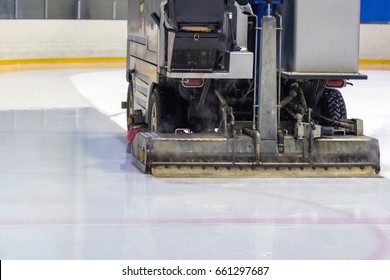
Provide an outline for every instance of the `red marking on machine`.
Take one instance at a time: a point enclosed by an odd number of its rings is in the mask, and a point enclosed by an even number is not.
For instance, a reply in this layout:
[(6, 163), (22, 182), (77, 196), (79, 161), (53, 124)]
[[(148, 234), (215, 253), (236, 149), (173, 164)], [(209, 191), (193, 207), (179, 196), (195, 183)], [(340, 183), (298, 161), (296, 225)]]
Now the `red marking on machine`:
[(182, 85), (185, 87), (193, 88), (202, 87), (204, 84), (204, 80), (202, 79), (183, 79), (182, 81)]
[(326, 85), (327, 88), (342, 88), (346, 86), (346, 81), (342, 79), (340, 80), (328, 80), (327, 84)]
[(139, 127), (137, 128), (133, 128), (128, 131), (127, 137), (129, 142), (132, 142), (135, 138), (138, 133), (143, 132), (147, 132), (148, 130), (148, 128), (144, 127)]

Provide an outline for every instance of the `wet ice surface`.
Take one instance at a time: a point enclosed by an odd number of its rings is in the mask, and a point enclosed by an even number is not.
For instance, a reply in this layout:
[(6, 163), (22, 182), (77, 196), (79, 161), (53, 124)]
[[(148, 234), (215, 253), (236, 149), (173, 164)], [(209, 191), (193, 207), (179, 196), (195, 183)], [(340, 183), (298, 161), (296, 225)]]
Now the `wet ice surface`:
[(387, 123), (390, 82), (390, 72), (368, 72), (370, 80), (354, 82), (355, 86), (343, 90), (349, 116), (364, 119), (366, 133), (379, 139), (381, 143), (383, 178), (363, 179), (161, 179), (142, 174), (132, 165), (127, 150), (124, 115), (119, 103), (125, 98), (127, 88), (124, 71), (112, 70), (56, 70), (0, 74), (0, 233), (0, 259), (390, 259), (390, 177), (388, 144), (389, 130)]

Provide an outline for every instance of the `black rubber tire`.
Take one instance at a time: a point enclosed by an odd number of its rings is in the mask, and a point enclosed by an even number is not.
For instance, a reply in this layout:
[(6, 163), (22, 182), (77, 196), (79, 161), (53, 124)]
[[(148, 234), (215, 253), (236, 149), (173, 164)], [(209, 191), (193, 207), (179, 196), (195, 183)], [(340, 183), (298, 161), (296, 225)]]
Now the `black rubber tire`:
[(157, 87), (155, 87), (151, 95), (148, 106), (148, 124), (150, 132), (167, 133), (173, 133), (177, 127), (176, 123), (177, 117), (177, 111), (175, 107), (175, 103), (168, 99), (168, 93), (165, 92), (165, 90)]
[(130, 81), (128, 86), (127, 97), (127, 106), (126, 110), (127, 116), (127, 126), (128, 132), (130, 129), (130, 125), (128, 122), (128, 120), (129, 116), (133, 114), (134, 110), (134, 104), (133, 85), (132, 81)]
[(320, 106), (320, 114), (325, 117), (334, 120), (333, 122), (325, 121), (325, 125), (335, 126), (335, 125), (334, 121), (338, 121), (338, 120), (347, 119), (347, 114), (345, 102), (339, 90), (335, 89), (325, 89), (322, 95), (319, 106)]

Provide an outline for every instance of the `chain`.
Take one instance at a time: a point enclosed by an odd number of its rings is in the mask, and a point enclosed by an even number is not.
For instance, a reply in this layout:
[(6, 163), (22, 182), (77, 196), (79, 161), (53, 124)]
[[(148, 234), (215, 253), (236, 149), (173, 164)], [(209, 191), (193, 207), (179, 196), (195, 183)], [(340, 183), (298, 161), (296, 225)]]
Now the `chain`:
[[(232, 132), (232, 161), (235, 162), (236, 160), (236, 151), (237, 137), (237, 133), (235, 129), (234, 130), (235, 120), (232, 107), (228, 107), (227, 109), (230, 120), (227, 124), (228, 130), (231, 130)], [(231, 134), (228, 131), (227, 135)]]
[(232, 161), (233, 163), (236, 162), (236, 150), (237, 138), (237, 134), (236, 130), (233, 130), (232, 135), (233, 133), (232, 149)]

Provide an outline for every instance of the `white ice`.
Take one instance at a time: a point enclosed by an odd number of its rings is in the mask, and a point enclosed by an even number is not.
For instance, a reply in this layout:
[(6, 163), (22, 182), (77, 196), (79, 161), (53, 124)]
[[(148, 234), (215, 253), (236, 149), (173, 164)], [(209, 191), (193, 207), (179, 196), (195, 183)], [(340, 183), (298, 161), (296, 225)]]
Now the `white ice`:
[(387, 124), (388, 106), (390, 99), (390, 71), (365, 71), (369, 76), (369, 81), (355, 81), (353, 86), (343, 90), (349, 116), (364, 119), (366, 133), (380, 140), (382, 156), (382, 178), (360, 179), (183, 179), (161, 179), (142, 174), (133, 166), (126, 150), (125, 114), (119, 103), (125, 99), (127, 88), (124, 71), (114, 69), (71, 70), (31, 71), (0, 74), (0, 259), (390, 259), (390, 154), (388, 140), (390, 129)]

